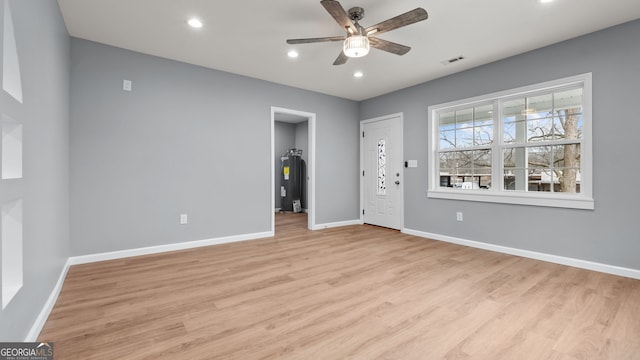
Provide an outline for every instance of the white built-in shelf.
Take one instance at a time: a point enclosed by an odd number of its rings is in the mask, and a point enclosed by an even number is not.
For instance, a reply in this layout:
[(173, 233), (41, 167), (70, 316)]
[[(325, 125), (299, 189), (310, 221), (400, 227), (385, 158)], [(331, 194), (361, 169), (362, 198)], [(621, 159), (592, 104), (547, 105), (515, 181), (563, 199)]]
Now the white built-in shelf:
[(23, 125), (20, 123), (3, 114), (1, 125), (1, 139), (0, 137), (2, 155), (1, 162), (1, 179), (17, 179), (22, 178), (23, 146)]
[(4, 309), (16, 295), (23, 285), (23, 199), (13, 200), (2, 205), (1, 224), (1, 249), (2, 263), (1, 267), (2, 277), (2, 308)]

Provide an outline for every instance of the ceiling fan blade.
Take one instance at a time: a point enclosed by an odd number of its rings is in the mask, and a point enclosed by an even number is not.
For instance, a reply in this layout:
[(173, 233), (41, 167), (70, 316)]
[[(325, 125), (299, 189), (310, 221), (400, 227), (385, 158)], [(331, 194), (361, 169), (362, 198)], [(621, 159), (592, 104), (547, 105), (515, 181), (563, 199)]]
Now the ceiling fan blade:
[(365, 34), (370, 35), (383, 33), (424, 20), (428, 19), (428, 13), (422, 8), (417, 8), (410, 11), (372, 26), (367, 27), (365, 30)]
[(285, 41), (289, 44), (301, 44), (312, 43), (323, 42), (338, 41), (342, 41), (346, 38), (343, 36), (334, 36), (332, 37), (310, 38), (293, 39), (289, 39)]
[(407, 53), (411, 48), (407, 46), (385, 40), (373, 37), (369, 37), (369, 41), (371, 46), (377, 49), (392, 53), (398, 55), (403, 55)]
[(341, 65), (346, 63), (348, 59), (348, 58), (344, 53), (342, 50), (339, 55), (334, 62), (333, 65)]
[(342, 29), (350, 33), (349, 28), (353, 31), (358, 32), (356, 27), (350, 18), (348, 14), (342, 6), (338, 1), (330, 0), (322, 0), (321, 3), (322, 5), (342, 28)]

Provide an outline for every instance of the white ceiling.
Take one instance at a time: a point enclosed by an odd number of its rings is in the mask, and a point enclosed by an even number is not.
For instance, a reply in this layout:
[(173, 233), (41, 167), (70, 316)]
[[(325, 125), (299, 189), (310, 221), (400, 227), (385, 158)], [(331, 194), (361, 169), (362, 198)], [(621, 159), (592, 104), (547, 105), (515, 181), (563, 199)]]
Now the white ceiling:
[[(365, 18), (359, 22), (364, 26), (369, 26), (418, 7), (423, 7), (429, 14), (429, 19), (379, 36), (384, 39), (411, 46), (412, 50), (402, 57), (373, 49), (367, 57), (349, 60), (345, 65), (332, 66), (341, 49), (341, 42), (287, 45), (285, 39), (344, 35), (343, 31), (317, 0), (252, 0), (230, 1), (194, 0), (58, 0), (68, 31), (72, 36), (162, 57), (355, 100), (362, 100), (454, 73), (628, 21), (640, 18), (640, 0), (558, 0), (544, 5), (535, 0), (341, 0), (345, 10), (358, 5), (365, 9)], [(193, 15), (203, 20), (204, 28), (197, 30), (190, 28), (185, 22)], [(463, 54), (465, 60), (445, 66), (440, 62)], [(288, 58), (286, 54), (292, 48), (301, 53), (297, 59)], [(357, 70), (363, 71), (364, 77), (357, 79), (351, 75)]]

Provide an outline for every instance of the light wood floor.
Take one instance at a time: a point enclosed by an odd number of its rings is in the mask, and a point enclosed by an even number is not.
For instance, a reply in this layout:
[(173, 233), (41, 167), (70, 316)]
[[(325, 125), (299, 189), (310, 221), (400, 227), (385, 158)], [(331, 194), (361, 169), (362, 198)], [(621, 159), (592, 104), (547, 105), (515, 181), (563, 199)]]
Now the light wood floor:
[(38, 340), (53, 341), (57, 359), (477, 359), (541, 359), (564, 360), (589, 359), (640, 359), (640, 281), (409, 236), (396, 231), (370, 226), (354, 226), (310, 232), (305, 229), (306, 217), (299, 214), (277, 215), (277, 236), (273, 238), (76, 266), (70, 269), (59, 298)]

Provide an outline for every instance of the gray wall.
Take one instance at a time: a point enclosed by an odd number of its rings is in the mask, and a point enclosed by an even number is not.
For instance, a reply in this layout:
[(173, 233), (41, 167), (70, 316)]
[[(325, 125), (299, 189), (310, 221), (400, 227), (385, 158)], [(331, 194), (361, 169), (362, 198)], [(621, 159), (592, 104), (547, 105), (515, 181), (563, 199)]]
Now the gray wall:
[[(69, 150), (68, 146), (69, 122), (69, 51), (70, 41), (56, 1), (25, 1), (10, 1), (12, 13), (22, 80), (23, 100), (22, 105), (2, 90), (1, 98), (2, 112), (23, 123), (23, 179), (0, 180), (0, 204), (19, 198), (23, 198), (23, 228), (24, 278), (23, 287), (5, 309), (0, 311), (0, 341), (23, 341), (56, 283), (69, 253)], [(4, 1), (0, 1), (0, 23), (4, 18)]]
[(281, 193), (280, 188), (282, 184), (281, 166), (282, 167), (281, 157), (288, 149), (295, 148), (296, 132), (296, 124), (276, 121), (274, 124), (274, 145), (275, 167), (275, 180), (274, 184), (275, 204), (275, 208), (279, 209), (281, 206)]
[[(365, 119), (398, 112), (404, 112), (404, 151), (406, 159), (418, 159), (419, 167), (405, 169), (405, 227), (422, 231), (625, 267), (640, 269), (640, 236), (636, 228), (640, 190), (636, 183), (639, 178), (637, 139), (640, 129), (637, 106), (640, 80), (640, 21), (635, 21), (416, 86), (365, 101), (360, 104), (360, 118)], [(579, 210), (434, 199), (427, 198), (427, 110), (428, 106), (579, 74), (593, 72), (593, 158), (595, 211)], [(464, 222), (455, 222), (455, 211), (464, 211)]]
[[(300, 110), (317, 114), (316, 197), (316, 220), (318, 224), (359, 219), (358, 176), (354, 169), (358, 169), (358, 103), (351, 101), (124, 50), (72, 37), (71, 44), (71, 218), (71, 255), (80, 255), (244, 234), (269, 231), (271, 215), (270, 116), (271, 106)], [(122, 91), (122, 79), (133, 80), (133, 92)], [(179, 213), (189, 214), (189, 225), (178, 225)], [(345, 174), (339, 180), (331, 174)]]

